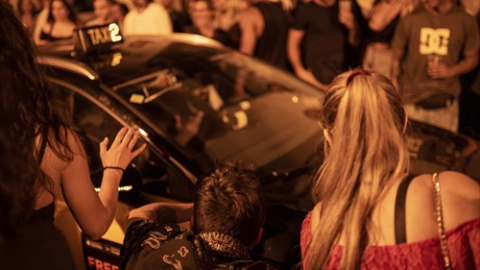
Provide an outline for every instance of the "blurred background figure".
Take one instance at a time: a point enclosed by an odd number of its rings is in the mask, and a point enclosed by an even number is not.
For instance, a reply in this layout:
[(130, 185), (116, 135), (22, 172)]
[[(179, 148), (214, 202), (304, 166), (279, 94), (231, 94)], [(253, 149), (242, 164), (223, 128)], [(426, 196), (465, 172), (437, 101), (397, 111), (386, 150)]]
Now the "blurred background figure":
[(476, 0), (458, 0), (458, 1), (464, 8), (467, 13), (474, 17), (479, 13), (480, 9), (480, 1)]
[(184, 32), (184, 29), (187, 24), (188, 19), (186, 14), (183, 11), (181, 12), (176, 8), (174, 0), (159, 0), (160, 2), (164, 7), (167, 11), (169, 15), (173, 28), (173, 32)]
[(86, 26), (98, 25), (102, 25), (110, 23), (115, 22), (115, 19), (113, 15), (113, 0), (94, 0), (93, 5), (94, 12), (95, 18), (91, 20), (86, 23)]
[(234, 24), (238, 23), (239, 19), (239, 15), (241, 11), (241, 0), (212, 0), (214, 12), (214, 23), (217, 28), (221, 29), (226, 32), (228, 32)]
[(295, 12), (293, 25), (288, 34), (288, 57), (295, 73), (298, 77), (324, 90), (333, 79), (334, 77), (347, 69), (349, 57), (347, 57), (347, 53), (352, 50), (351, 47), (358, 47), (360, 41), (358, 25), (353, 11), (357, 9), (354, 1), (348, 0), (313, 0), (306, 3), (300, 3)]
[(123, 34), (128, 35), (160, 35), (171, 34), (173, 31), (172, 23), (169, 15), (164, 7), (160, 4), (152, 2), (152, 0), (133, 0), (134, 8), (128, 12), (124, 19)]
[(246, 2), (250, 5), (240, 14), (239, 26), (240, 30), (240, 41), (239, 50), (243, 53), (255, 56), (281, 69), (287, 69), (288, 65), (288, 61), (285, 53), (286, 49), (286, 45), (289, 23), (288, 11), (284, 10), (281, 2), (272, 2), (265, 0), (249, 0)]
[(459, 116), (459, 109), (458, 100), (461, 90), (459, 76), (472, 70), (477, 66), (480, 46), (480, 39), (478, 25), (474, 18), (465, 12), (463, 8), (450, 0), (429, 0), (422, 3), (417, 10), (401, 19), (398, 24), (392, 42), (395, 57), (393, 63), (393, 81), (399, 88), (408, 116), (413, 119), (455, 132), (458, 130)]
[(118, 24), (121, 30), (122, 28), (123, 30), (123, 25), (124, 19), (126, 15), (129, 11), (128, 7), (124, 4), (120, 2), (114, 1), (111, 8), (112, 8), (111, 13), (112, 11), (112, 20)]
[(416, 0), (380, 0), (375, 2), (366, 16), (367, 24), (367, 31), (364, 37), (364, 41), (365, 51), (362, 66), (366, 69), (378, 72), (389, 78), (391, 78), (393, 58), (393, 52), (390, 46), (390, 43), (393, 37), (397, 23), (404, 16), (413, 11), (418, 1)]
[[(476, 139), (480, 149), (480, 106), (477, 105), (480, 104), (480, 65), (477, 63), (477, 67), (473, 70), (461, 76), (460, 80), (462, 88), (459, 107), (460, 111), (459, 131)], [(468, 14), (475, 16), (477, 24), (480, 30), (480, 1), (474, 0), (462, 0), (461, 3)]]
[(316, 205), (304, 220), (301, 233), (302, 258), (304, 269), (445, 269), (448, 264), (451, 269), (479, 269), (480, 260), (480, 185), (471, 178), (458, 172), (446, 171), (438, 174), (408, 175), (410, 168), (408, 147), (405, 137), (408, 127), (407, 116), (396, 88), (385, 76), (359, 69), (340, 74), (329, 86), (324, 100), (320, 121), (324, 129), (325, 159), (315, 176), (312, 187), (312, 197)]
[(32, 0), (18, 0), (17, 5), (17, 12), (20, 20), (26, 28), (29, 34), (32, 35), (35, 27), (36, 21), (36, 16), (38, 12), (36, 6)]
[(32, 36), (35, 43), (39, 43), (42, 29), (42, 27), (46, 24), (49, 12), (50, 0), (40, 0), (40, 10), (37, 15), (36, 18), (35, 25)]
[(213, 19), (212, 7), (209, 0), (191, 0), (189, 3), (189, 8), (190, 16), (192, 20), (192, 26), (188, 26), (185, 28), (185, 32), (190, 33), (202, 35), (216, 40), (228, 46), (230, 41), (229, 40), (228, 34), (221, 29), (215, 27)]
[(48, 42), (61, 40), (66, 41), (71, 41), (73, 34), (73, 30), (82, 25), (77, 18), (76, 14), (70, 5), (66, 0), (52, 0), (49, 5), (49, 11), (48, 15), (47, 20), (43, 26), (41, 26), (41, 31), (39, 39), (37, 44), (44, 44)]

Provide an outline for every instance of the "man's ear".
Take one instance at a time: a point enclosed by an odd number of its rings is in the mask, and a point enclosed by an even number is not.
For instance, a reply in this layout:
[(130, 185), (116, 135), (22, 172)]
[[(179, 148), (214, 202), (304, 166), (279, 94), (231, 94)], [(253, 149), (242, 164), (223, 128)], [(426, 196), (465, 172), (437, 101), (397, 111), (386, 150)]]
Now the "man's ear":
[(256, 246), (260, 241), (263, 234), (263, 229), (262, 226), (259, 230), (257, 237), (257, 238), (254, 243), (251, 244), (253, 245), (249, 246), (252, 248)]

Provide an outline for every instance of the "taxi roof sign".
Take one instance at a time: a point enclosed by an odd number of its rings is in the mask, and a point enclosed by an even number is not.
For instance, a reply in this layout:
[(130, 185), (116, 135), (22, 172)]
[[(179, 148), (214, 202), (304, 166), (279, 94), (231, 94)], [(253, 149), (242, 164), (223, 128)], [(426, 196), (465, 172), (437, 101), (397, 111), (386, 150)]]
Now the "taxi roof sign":
[(74, 49), (81, 52), (86, 53), (105, 49), (110, 48), (115, 44), (123, 42), (123, 37), (120, 32), (120, 26), (116, 23), (111, 23), (109, 24), (92, 26), (88, 27), (78, 28), (74, 30)]

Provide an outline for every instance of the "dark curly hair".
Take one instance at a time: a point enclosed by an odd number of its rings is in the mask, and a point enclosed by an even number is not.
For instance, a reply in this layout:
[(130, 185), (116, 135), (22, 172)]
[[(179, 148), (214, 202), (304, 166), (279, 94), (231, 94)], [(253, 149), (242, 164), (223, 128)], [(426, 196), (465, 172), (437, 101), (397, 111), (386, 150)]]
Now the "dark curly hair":
[(35, 61), (37, 53), (24, 27), (14, 14), (10, 5), (0, 1), (0, 72), (2, 79), (0, 86), (0, 114), (2, 118), (0, 132), (0, 198), (0, 248), (6, 236), (14, 233), (16, 228), (28, 219), (34, 207), (38, 191), (42, 187), (51, 192), (53, 189), (51, 179), (40, 169), (39, 145), (45, 145), (63, 160), (70, 162), (73, 158), (73, 153), (69, 147), (66, 136), (70, 125), (58, 107), (54, 105), (54, 101), (49, 95), (49, 88)]
[(72, 6), (68, 1), (64, 0), (51, 0), (49, 3), (49, 10), (47, 18), (47, 22), (51, 23), (51, 24), (55, 23), (55, 20), (53, 16), (52, 9), (52, 5), (54, 1), (60, 1), (68, 11), (68, 19), (75, 24), (79, 25), (79, 21), (76, 15), (76, 13)]

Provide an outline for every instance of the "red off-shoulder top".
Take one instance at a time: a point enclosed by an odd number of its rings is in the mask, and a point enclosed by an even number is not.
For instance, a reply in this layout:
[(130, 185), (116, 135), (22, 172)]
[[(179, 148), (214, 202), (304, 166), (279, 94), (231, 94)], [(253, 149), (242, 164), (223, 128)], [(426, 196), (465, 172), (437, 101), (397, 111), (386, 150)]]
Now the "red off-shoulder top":
[[(444, 263), (439, 238), (431, 238), (419, 242), (407, 243), (385, 246), (367, 246), (363, 255), (363, 259), (361, 269), (443, 269)], [(454, 269), (480, 269), (480, 218), (462, 224), (453, 229), (446, 232), (447, 240), (452, 267)], [(303, 267), (306, 269), (306, 263), (305, 259), (308, 254), (307, 246), (312, 237), (311, 230), (311, 211), (303, 221), (300, 240)], [(325, 269), (339, 269), (342, 252), (342, 247), (337, 245), (333, 248), (331, 256)]]

